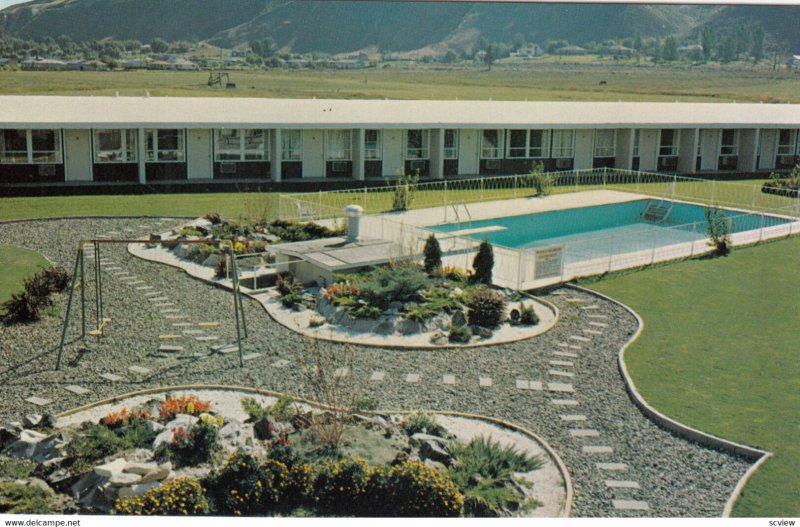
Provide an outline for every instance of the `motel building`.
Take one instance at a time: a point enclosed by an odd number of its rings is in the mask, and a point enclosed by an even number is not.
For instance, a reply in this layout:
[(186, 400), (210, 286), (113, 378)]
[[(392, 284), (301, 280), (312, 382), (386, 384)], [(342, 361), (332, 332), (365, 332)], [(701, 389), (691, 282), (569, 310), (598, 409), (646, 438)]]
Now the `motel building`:
[(0, 98), (0, 195), (3, 187), (150, 185), (228, 182), (307, 183), (312, 191), (325, 182), (381, 182), (402, 172), (419, 175), (422, 180), (462, 177), (525, 174), (539, 161), (550, 171), (608, 167), (666, 173), (732, 176), (792, 169), (800, 155), (800, 104), (753, 104), (354, 100), (227, 98), (4, 96)]

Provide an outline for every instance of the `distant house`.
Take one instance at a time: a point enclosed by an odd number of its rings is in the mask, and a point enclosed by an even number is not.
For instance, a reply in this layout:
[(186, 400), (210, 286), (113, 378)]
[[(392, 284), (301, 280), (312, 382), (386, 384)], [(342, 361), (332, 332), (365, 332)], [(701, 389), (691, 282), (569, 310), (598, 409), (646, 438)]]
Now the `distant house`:
[(790, 61), (790, 65), (791, 67), (796, 69), (800, 69), (800, 55), (793, 55)]
[(21, 66), (23, 70), (46, 71), (58, 71), (67, 69), (67, 63), (63, 61), (55, 59), (30, 58), (22, 61)]
[(558, 55), (583, 55), (587, 53), (586, 49), (579, 46), (571, 45), (570, 46), (566, 46), (556, 49), (555, 52)]
[(145, 58), (138, 58), (125, 60), (119, 62), (119, 66), (127, 70), (144, 69), (148, 69), (150, 65), (150, 60)]
[(532, 58), (539, 57), (544, 55), (544, 51), (541, 47), (537, 45), (519, 48), (516, 52), (512, 53), (512, 56), (523, 58)]
[(682, 46), (677, 48), (678, 53), (683, 55), (690, 56), (697, 56), (702, 55), (704, 50), (702, 45), (698, 44), (693, 44), (689, 45)]
[(108, 70), (107, 65), (101, 61), (97, 60), (79, 60), (75, 61), (67, 62), (66, 67), (68, 70), (87, 71), (104, 71)]
[(6, 66), (11, 64), (12, 63), (12, 59), (8, 58), (4, 58), (0, 57), (0, 67)]
[(239, 56), (233, 56), (225, 58), (223, 62), (224, 67), (228, 68), (229, 67), (243, 67), (247, 66), (247, 60)]
[(618, 57), (622, 57), (631, 56), (635, 54), (635, 49), (631, 48), (621, 45), (612, 45), (607, 48), (607, 53), (612, 56)]

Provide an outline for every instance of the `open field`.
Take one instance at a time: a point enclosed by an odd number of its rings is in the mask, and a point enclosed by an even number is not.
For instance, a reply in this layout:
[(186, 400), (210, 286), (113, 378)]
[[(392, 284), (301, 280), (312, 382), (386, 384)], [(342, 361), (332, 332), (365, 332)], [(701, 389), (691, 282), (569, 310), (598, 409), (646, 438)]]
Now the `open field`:
[(498, 65), (489, 70), (480, 66), (440, 68), (426, 67), (405, 68), (401, 66), (355, 71), (311, 71), (307, 70), (241, 71), (229, 72), (237, 89), (211, 88), (207, 86), (208, 72), (133, 71), (129, 72), (50, 72), (0, 71), (0, 95), (120, 95), (132, 96), (143, 95), (147, 90), (153, 96), (230, 96), (300, 98), (481, 99), (510, 100), (658, 101), (711, 102), (800, 102), (800, 76), (787, 71), (773, 72), (766, 69), (725, 68), (715, 67), (696, 69), (685, 66), (664, 66), (605, 64), (559, 64), (533, 61), (523, 65)]
[(645, 331), (627, 354), (629, 369), (640, 392), (657, 409), (682, 422), (719, 436), (771, 451), (775, 454), (751, 479), (734, 511), (737, 516), (800, 516), (800, 444), (797, 440), (797, 412), (800, 402), (800, 350), (797, 340), (800, 315), (797, 293), (800, 288), (800, 275), (795, 271), (800, 263), (800, 238), (789, 239), (734, 251), (730, 257), (719, 259), (698, 259), (624, 275), (614, 276), (589, 286), (627, 304), (639, 313), (645, 321)]
[[(10, 298), (12, 294), (22, 290), (22, 282), (24, 278), (35, 273), (42, 268), (46, 268), (50, 266), (49, 262), (38, 253), (31, 250), (5, 245), (0, 245), (0, 267), (3, 271), (3, 278), (0, 282), (0, 305)], [(0, 306), (0, 315), (5, 312)]]

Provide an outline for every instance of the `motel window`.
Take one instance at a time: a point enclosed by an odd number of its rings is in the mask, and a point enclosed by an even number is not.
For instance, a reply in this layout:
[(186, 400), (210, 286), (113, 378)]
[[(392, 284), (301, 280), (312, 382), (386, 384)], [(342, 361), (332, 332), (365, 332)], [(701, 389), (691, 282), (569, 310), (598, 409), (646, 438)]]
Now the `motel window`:
[(734, 129), (723, 129), (721, 134), (720, 151), (720, 156), (726, 157), (727, 156), (734, 156), (738, 155), (738, 130)]
[(269, 131), (260, 129), (224, 129), (215, 131), (215, 161), (263, 161), (269, 159)]
[(670, 157), (678, 155), (678, 151), (679, 131), (675, 129), (663, 129), (660, 131), (659, 148), (659, 157)]
[(145, 131), (146, 158), (148, 162), (183, 162), (185, 157), (184, 140), (184, 131), (181, 129), (150, 129)]
[(777, 155), (782, 156), (793, 156), (797, 150), (797, 130), (793, 129), (783, 129), (779, 131), (778, 140)]
[(347, 128), (342, 130), (328, 130), (325, 132), (326, 138), (326, 159), (334, 161), (346, 161), (351, 160), (351, 144), (352, 132)]
[(444, 129), (444, 144), (443, 149), (444, 159), (458, 159), (459, 155), (459, 130), (455, 129)]
[(382, 141), (381, 130), (371, 129), (366, 129), (365, 134), (364, 154), (366, 160), (378, 160), (382, 159)]
[(125, 163), (137, 161), (137, 131), (124, 129), (103, 129), (94, 131), (94, 162), (99, 164), (104, 163)]
[(27, 131), (23, 129), (6, 129), (0, 131), (0, 163), (9, 164), (25, 164), (29, 162), (28, 153), (28, 148)]
[(641, 130), (636, 128), (633, 132), (633, 147), (632, 158), (636, 158), (640, 156), (640, 142)]
[(407, 130), (406, 135), (406, 159), (429, 159), (429, 134), (428, 130), (418, 130)]
[(508, 158), (543, 158), (547, 157), (549, 148), (549, 130), (508, 130)]
[(502, 157), (503, 147), (503, 136), (501, 130), (493, 129), (487, 129), (482, 131), (481, 142), (481, 159), (498, 159)]
[(572, 158), (574, 155), (574, 130), (553, 130), (552, 149), (552, 158)]
[(594, 137), (594, 158), (605, 158), (614, 157), (615, 155), (616, 131), (609, 129), (601, 129), (595, 130)]
[(56, 163), (61, 163), (62, 159), (60, 132), (52, 129), (42, 130), (7, 129), (0, 131), (0, 163), (11, 164)]
[(527, 130), (508, 130), (508, 158), (527, 158), (527, 148), (528, 140), (527, 136), (528, 132)]
[(303, 143), (302, 130), (284, 130), (281, 135), (282, 141), (282, 160), (287, 161), (302, 161)]

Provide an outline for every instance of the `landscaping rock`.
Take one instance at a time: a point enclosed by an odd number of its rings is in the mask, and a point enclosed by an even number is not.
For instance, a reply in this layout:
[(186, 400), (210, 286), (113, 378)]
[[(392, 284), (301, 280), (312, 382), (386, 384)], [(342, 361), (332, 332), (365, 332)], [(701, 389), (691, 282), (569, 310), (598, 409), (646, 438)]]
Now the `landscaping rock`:
[(357, 318), (353, 318), (351, 323), (347, 326), (356, 331), (362, 333), (370, 333), (375, 332), (376, 327), (381, 323), (381, 319)]
[(147, 421), (146, 426), (147, 430), (153, 432), (162, 432), (165, 428), (165, 426), (157, 421), (156, 421), (151, 420)]
[(18, 458), (33, 459), (40, 447), (40, 443), (47, 439), (47, 435), (31, 430), (23, 430), (16, 441), (8, 445), (4, 451), (9, 455)]
[(298, 431), (303, 430), (308, 428), (312, 425), (313, 421), (311, 412), (304, 413), (298, 413), (294, 415), (290, 418), (290, 422), (293, 427)]
[(17, 429), (9, 425), (5, 425), (0, 428), (0, 449), (3, 449), (10, 444), (18, 440), (20, 436), (20, 430)]
[(443, 464), (449, 467), (454, 461), (452, 456), (446, 448), (442, 446), (438, 441), (427, 440), (420, 444), (420, 457), (424, 460), (432, 460)]
[(322, 316), (327, 317), (332, 316), (336, 311), (338, 307), (323, 296), (318, 299), (316, 309)]
[(141, 484), (149, 483), (158, 481), (162, 481), (170, 476), (172, 470), (172, 466), (171, 462), (167, 462), (163, 464), (158, 465), (156, 469), (142, 476), (139, 482)]
[(74, 498), (80, 505), (84, 511), (95, 512), (107, 512), (113, 504), (113, 501), (108, 499), (105, 494), (105, 489), (109, 487), (108, 479), (93, 472), (87, 474), (71, 487), (71, 491)]
[(25, 487), (38, 488), (42, 490), (50, 496), (54, 496), (55, 492), (48, 484), (48, 483), (41, 479), (33, 477), (34, 478), (30, 478), (22, 483)]
[(491, 338), (493, 334), (492, 330), (481, 326), (475, 325), (470, 325), (469, 328), (474, 336), (485, 339), (487, 338)]
[(446, 470), (446, 466), (442, 463), (431, 459), (425, 459), (423, 463), (424, 463), (424, 465), (435, 470), (440, 471)]
[(236, 439), (240, 435), (241, 429), (241, 424), (235, 421), (229, 421), (220, 429), (218, 434), (220, 439), (224, 441)]
[(123, 458), (120, 458), (105, 464), (96, 466), (94, 469), (94, 473), (105, 478), (111, 478), (117, 474), (122, 473), (128, 464), (128, 461)]
[(142, 480), (142, 476), (138, 474), (129, 473), (125, 472), (121, 472), (113, 475), (109, 480), (110, 484), (116, 487), (120, 487), (132, 485), (138, 483)]
[(421, 331), (422, 327), (418, 322), (413, 320), (407, 319), (402, 319), (397, 322), (396, 329), (397, 332), (402, 335), (410, 335), (418, 333)]
[(160, 480), (147, 483), (141, 483), (126, 487), (121, 487), (118, 491), (118, 496), (121, 498), (126, 498), (131, 497), (140, 496), (147, 492), (150, 489), (159, 487), (161, 484)]
[(447, 439), (437, 436), (429, 434), (419, 433), (414, 433), (410, 438), (412, 445), (420, 446), (426, 442), (433, 442), (442, 447), (442, 448), (446, 448), (448, 443)]
[(166, 429), (157, 435), (152, 444), (152, 450), (156, 451), (163, 445), (169, 444), (172, 440), (174, 433), (173, 429)]
[(450, 322), (452, 326), (457, 327), (464, 326), (466, 323), (466, 316), (462, 310), (457, 310), (452, 314)]
[(210, 254), (202, 263), (202, 265), (211, 267), (215, 267), (222, 259), (224, 255), (218, 254)]
[(123, 470), (127, 473), (136, 474), (142, 476), (154, 471), (158, 469), (158, 464), (154, 462), (145, 463), (131, 462), (126, 465)]
[(447, 345), (449, 342), (449, 338), (447, 334), (441, 332), (437, 332), (432, 335), (430, 339), (430, 343), (434, 345), (441, 346)]
[(429, 330), (436, 330), (445, 332), (449, 331), (451, 323), (450, 315), (445, 314), (439, 314), (427, 322), (424, 326)]
[(173, 430), (177, 428), (182, 427), (188, 431), (194, 424), (198, 422), (199, 418), (191, 415), (185, 414), (178, 414), (172, 421), (168, 422), (165, 426), (166, 429)]
[(374, 327), (373, 332), (379, 335), (390, 335), (394, 333), (396, 329), (396, 323), (399, 317), (384, 317), (380, 319), (378, 324)]
[(39, 414), (29, 414), (23, 417), (23, 424), (28, 428), (36, 428), (41, 424), (43, 420), (43, 416)]
[(253, 423), (253, 428), (256, 438), (260, 440), (269, 440), (275, 438), (278, 432), (277, 425), (274, 420), (268, 417), (264, 417)]

